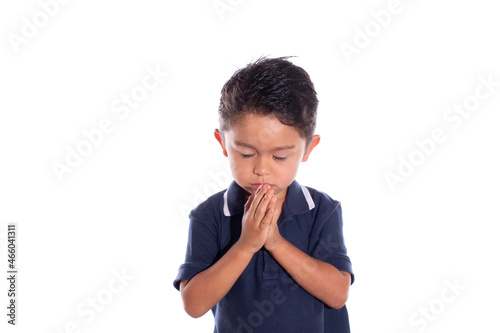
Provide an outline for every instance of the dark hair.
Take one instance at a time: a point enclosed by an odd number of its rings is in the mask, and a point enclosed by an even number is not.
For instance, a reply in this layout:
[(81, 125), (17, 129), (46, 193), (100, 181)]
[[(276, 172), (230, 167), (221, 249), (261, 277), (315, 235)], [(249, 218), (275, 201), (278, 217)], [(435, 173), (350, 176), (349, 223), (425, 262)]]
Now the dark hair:
[(316, 124), (316, 118), (318, 101), (312, 81), (306, 71), (287, 60), (290, 57), (270, 58), (261, 57), (256, 61), (235, 72), (222, 88), (219, 109), (219, 117), (220, 131), (228, 130), (237, 120), (250, 113), (274, 116), (283, 124), (295, 127), (301, 137), (306, 140), (306, 147), (312, 140)]

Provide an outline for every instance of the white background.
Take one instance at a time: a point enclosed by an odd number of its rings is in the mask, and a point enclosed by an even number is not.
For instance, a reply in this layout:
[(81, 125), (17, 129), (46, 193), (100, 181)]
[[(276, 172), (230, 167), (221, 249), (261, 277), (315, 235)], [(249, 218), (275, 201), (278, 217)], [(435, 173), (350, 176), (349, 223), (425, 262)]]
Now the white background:
[[(316, 86), (320, 101), (317, 132), (323, 140), (297, 174), (299, 182), (326, 192), (343, 204), (345, 239), (356, 276), (347, 305), (353, 332), (498, 332), (499, 288), (498, 253), (499, 145), (500, 86), (496, 86), (455, 129), (443, 117), (448, 109), (473, 97), (482, 76), (500, 82), (500, 21), (493, 1), (402, 1), (382, 28), (371, 13), (387, 9), (391, 1), (307, 1), (220, 0), (232, 7), (220, 16), (210, 1), (68, 1), (44, 19), (40, 2), (24, 0), (0, 4), (0, 159), (0, 254), (2, 271), (7, 272), (6, 231), (8, 223), (18, 223), (18, 326), (7, 325), (7, 280), (0, 279), (1, 332), (212, 332), (213, 320), (211, 313), (195, 320), (186, 315), (172, 282), (183, 259), (187, 237), (187, 210), (228, 184), (227, 162), (213, 136), (221, 87), (234, 71), (261, 56), (297, 56), (293, 61), (307, 70)], [(65, 164), (68, 146), (75, 149), (104, 118), (112, 120), (114, 127), (71, 172), (64, 173), (60, 182), (53, 168), (53, 162)], [(113, 103), (142, 84), (149, 67), (169, 74), (124, 120), (113, 109)], [(391, 189), (384, 173), (398, 173), (400, 157), (408, 160), (412, 156), (419, 164)], [(447, 135), (423, 159), (415, 140), (428, 140), (437, 127)], [(340, 46), (357, 42), (357, 53), (346, 56)], [(114, 279), (114, 273), (124, 271), (130, 278), (124, 286)], [(40, 26), (35, 32), (24, 26), (35, 19)], [(92, 297), (97, 299), (99, 311), (89, 306)], [(370, 28), (368, 42), (358, 32)], [(12, 43), (14, 36), (25, 38), (21, 44)], [(449, 283), (461, 286), (454, 293)], [(418, 314), (428, 308), (428, 317)]]

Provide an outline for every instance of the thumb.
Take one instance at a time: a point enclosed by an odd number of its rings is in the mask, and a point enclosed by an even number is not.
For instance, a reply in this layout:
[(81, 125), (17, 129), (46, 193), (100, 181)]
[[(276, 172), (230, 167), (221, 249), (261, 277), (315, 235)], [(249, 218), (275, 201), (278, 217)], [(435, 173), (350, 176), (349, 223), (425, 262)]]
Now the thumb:
[(246, 203), (245, 202), (244, 211), (246, 213), (248, 211), (253, 201), (254, 197), (253, 193), (252, 195), (250, 195)]

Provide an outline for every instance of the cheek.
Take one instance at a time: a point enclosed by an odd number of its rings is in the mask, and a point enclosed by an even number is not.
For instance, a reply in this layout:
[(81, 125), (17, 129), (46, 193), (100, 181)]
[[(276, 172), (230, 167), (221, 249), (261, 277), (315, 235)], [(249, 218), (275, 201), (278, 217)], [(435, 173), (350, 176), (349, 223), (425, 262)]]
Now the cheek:
[(230, 163), (232, 171), (235, 176), (238, 175), (243, 175), (247, 172), (250, 167), (249, 166), (250, 164), (243, 161), (239, 158), (234, 156), (230, 158)]
[(290, 177), (294, 178), (298, 170), (299, 164), (300, 164), (300, 160), (291, 160), (279, 166), (279, 174), (281, 178), (290, 178)]

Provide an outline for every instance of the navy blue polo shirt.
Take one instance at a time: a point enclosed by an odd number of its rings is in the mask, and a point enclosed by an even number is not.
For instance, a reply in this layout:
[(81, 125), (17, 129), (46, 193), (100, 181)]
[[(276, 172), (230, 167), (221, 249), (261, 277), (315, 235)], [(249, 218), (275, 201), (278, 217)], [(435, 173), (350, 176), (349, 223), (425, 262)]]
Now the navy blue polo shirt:
[[(338, 310), (329, 307), (302, 289), (273, 258), (268, 251), (263, 248), (255, 254), (246, 268), (230, 290), (212, 309), (215, 320), (215, 333), (248, 333), (255, 332), (276, 333), (301, 332), (315, 333), (332, 332), (341, 333), (350, 332), (347, 310), (345, 306)], [(349, 272), (354, 280), (351, 263), (344, 243), (341, 205), (326, 194), (294, 182), (288, 187), (286, 198), (278, 222), (280, 234), (292, 244), (310, 256), (329, 263), (340, 270)], [(174, 285), (179, 290), (180, 280), (188, 280), (218, 261), (240, 237), (242, 219), (247, 192), (233, 181), (228, 189), (215, 194), (199, 205), (190, 214), (190, 225), (185, 263), (180, 266)]]

